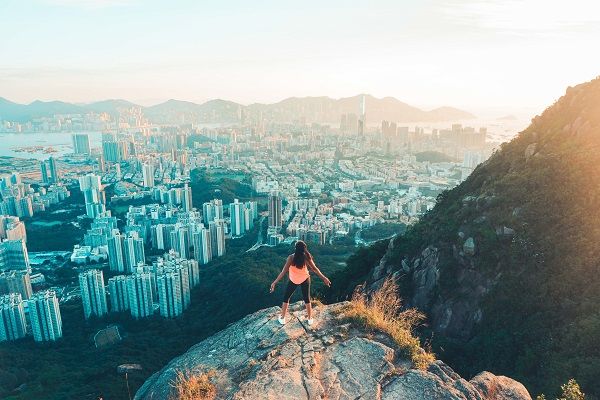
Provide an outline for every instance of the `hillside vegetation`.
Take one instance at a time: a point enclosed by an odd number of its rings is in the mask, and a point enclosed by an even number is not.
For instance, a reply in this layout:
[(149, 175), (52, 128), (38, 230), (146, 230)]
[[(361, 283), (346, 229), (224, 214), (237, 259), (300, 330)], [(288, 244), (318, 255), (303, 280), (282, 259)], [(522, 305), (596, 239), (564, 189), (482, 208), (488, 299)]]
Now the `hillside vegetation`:
[[(136, 321), (127, 314), (112, 314), (101, 320), (85, 322), (80, 298), (61, 305), (64, 337), (55, 344), (39, 345), (29, 338), (14, 342), (0, 342), (0, 398), (17, 400), (34, 399), (58, 400), (67, 399), (123, 399), (128, 398), (124, 375), (117, 373), (117, 366), (126, 363), (139, 363), (144, 370), (128, 374), (131, 391), (136, 391), (146, 378), (164, 366), (169, 360), (185, 351), (191, 346), (250, 313), (269, 306), (280, 305), (285, 285), (279, 284), (274, 294), (269, 293), (269, 285), (278, 274), (292, 248), (284, 245), (274, 248), (261, 248), (254, 252), (244, 252), (257, 240), (255, 230), (243, 238), (228, 241), (227, 255), (201, 267), (200, 277), (201, 283), (192, 293), (191, 305), (180, 318), (167, 319), (157, 316)], [(311, 250), (324, 274), (331, 275), (344, 267), (344, 261), (353, 248), (344, 246), (322, 246), (312, 245)], [(119, 325), (123, 341), (105, 348), (94, 348), (93, 335), (111, 323)], [(324, 287), (318, 278), (312, 281), (316, 292)], [(293, 302), (301, 298), (298, 290), (293, 297)], [(24, 383), (20, 391), (12, 390)]]
[[(533, 120), (530, 126), (509, 143), (504, 144), (487, 162), (479, 166), (467, 180), (454, 189), (440, 195), (436, 207), (403, 235), (396, 238), (385, 256), (385, 268), (363, 269), (362, 279), (368, 279), (375, 287), (382, 274), (397, 273), (403, 297), (412, 305), (418, 305), (429, 317), (435, 353), (463, 375), (471, 375), (482, 369), (510, 376), (522, 382), (534, 393), (556, 394), (560, 384), (574, 377), (591, 399), (600, 396), (600, 240), (600, 79), (568, 89), (562, 98)], [(352, 270), (352, 281), (360, 281), (360, 271)]]

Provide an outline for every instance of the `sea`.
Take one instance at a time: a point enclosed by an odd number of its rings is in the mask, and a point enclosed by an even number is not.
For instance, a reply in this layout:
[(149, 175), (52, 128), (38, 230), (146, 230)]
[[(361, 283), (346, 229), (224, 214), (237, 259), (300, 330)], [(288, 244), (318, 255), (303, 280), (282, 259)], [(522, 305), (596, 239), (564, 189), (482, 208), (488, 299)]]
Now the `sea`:
[[(4, 133), (0, 132), (0, 156), (43, 160), (52, 155), (58, 157), (73, 152), (71, 136), (73, 132)], [(427, 122), (398, 123), (398, 126), (409, 126), (410, 130), (417, 126), (425, 129), (425, 132), (429, 132), (433, 129), (449, 129), (455, 123), (474, 128), (487, 127), (487, 141), (501, 143), (511, 139), (528, 126), (530, 120), (525, 118), (503, 119), (485, 119), (479, 118), (459, 121), (435, 122), (437, 123)], [(87, 133), (90, 138), (90, 147), (95, 148), (101, 147), (101, 132), (76, 132), (80, 133)]]
[[(43, 160), (51, 156), (59, 157), (65, 154), (73, 152), (72, 137), (72, 132), (36, 132), (34, 133), (0, 133), (0, 156)], [(80, 133), (88, 133), (90, 140), (90, 145), (92, 148), (101, 146), (101, 132), (77, 132)]]

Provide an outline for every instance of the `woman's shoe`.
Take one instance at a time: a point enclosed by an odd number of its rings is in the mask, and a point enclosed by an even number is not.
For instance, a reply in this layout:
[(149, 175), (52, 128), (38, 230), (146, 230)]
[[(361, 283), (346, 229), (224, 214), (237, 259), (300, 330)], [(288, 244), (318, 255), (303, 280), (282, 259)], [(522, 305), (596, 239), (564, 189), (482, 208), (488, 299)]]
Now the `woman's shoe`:
[(314, 323), (314, 318), (309, 318), (311, 319), (307, 319), (307, 322), (309, 326), (312, 326)]
[(286, 323), (285, 318), (280, 316), (278, 317), (278, 321), (281, 325), (285, 325)]

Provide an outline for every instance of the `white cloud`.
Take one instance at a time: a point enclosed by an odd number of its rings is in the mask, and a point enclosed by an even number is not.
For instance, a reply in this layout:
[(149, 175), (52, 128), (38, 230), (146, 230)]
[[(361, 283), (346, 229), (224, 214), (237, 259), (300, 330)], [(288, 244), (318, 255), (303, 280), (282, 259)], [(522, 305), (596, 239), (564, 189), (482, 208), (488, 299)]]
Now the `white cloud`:
[(572, 0), (567, 3), (560, 1), (536, 0), (494, 0), (490, 1), (480, 0), (471, 1), (459, 0), (448, 0), (442, 2), (441, 9), (446, 18), (452, 22), (477, 28), (492, 30), (498, 33), (514, 35), (564, 36), (600, 30), (600, 4), (594, 0)]

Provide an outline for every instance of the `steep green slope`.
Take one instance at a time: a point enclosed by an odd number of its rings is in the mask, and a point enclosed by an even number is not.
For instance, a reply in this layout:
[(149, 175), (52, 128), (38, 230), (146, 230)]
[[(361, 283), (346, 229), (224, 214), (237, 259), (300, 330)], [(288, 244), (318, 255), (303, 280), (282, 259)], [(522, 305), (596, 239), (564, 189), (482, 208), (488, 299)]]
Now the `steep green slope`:
[(428, 312), (434, 348), (440, 357), (465, 376), (483, 369), (510, 376), (525, 383), (531, 391), (551, 393), (570, 377), (575, 377), (587, 394), (600, 396), (600, 257), (600, 78), (567, 90), (562, 98), (534, 120), (528, 128), (512, 141), (506, 144), (464, 182), (453, 190), (442, 194), (436, 207), (402, 237), (397, 237), (385, 256), (384, 267), (380, 265), (367, 273), (372, 288), (385, 276), (394, 272), (399, 277), (404, 299)]

